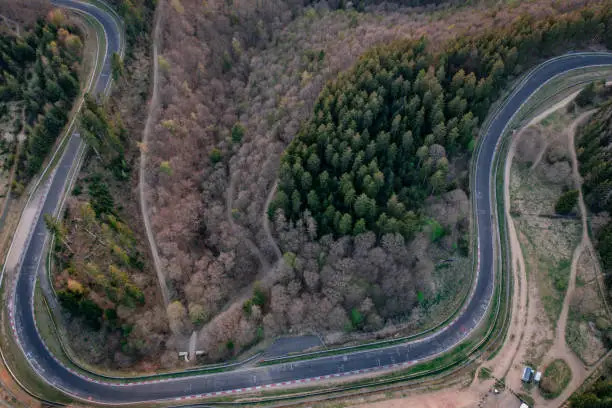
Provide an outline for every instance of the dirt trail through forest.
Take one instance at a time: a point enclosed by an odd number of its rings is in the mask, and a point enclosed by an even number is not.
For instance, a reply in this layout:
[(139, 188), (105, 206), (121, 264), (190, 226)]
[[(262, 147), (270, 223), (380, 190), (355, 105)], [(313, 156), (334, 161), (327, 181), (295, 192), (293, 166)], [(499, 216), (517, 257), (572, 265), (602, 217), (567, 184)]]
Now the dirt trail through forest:
[[(568, 147), (571, 158), (572, 170), (575, 186), (579, 193), (579, 199), (578, 201), (582, 224), (582, 234), (581, 241), (576, 248), (573, 255), (569, 280), (568, 284), (568, 288), (565, 295), (561, 313), (558, 320), (556, 330), (556, 336), (554, 345), (550, 352), (557, 347), (565, 345), (565, 333), (570, 302), (575, 288), (575, 284), (578, 260), (585, 247), (590, 240), (588, 234), (588, 230), (586, 214), (586, 208), (583, 200), (581, 188), (581, 178), (579, 174), (575, 147), (574, 144), (574, 135), (578, 126), (594, 112), (590, 111), (582, 114), (572, 123), (566, 132)], [(555, 352), (564, 350), (556, 350), (553, 354), (560, 355)]]
[(149, 218), (149, 206), (146, 198), (145, 183), (146, 159), (147, 145), (155, 117), (158, 103), (159, 72), (158, 65), (158, 49), (159, 35), (163, 10), (163, 2), (159, 2), (156, 12), (156, 18), (152, 43), (153, 73), (152, 96), (149, 103), (149, 109), (142, 140), (141, 149), (139, 184), (140, 205), (148, 242), (152, 254), (154, 267), (157, 275), (162, 296), (166, 307), (170, 304), (169, 292), (164, 274), (162, 270), (161, 262)]
[(265, 203), (263, 217), (263, 222), (265, 233), (273, 248), (277, 257), (276, 261), (271, 265), (265, 255), (255, 243), (248, 237), (246, 232), (240, 231), (243, 227), (234, 223), (232, 213), (235, 184), (235, 178), (233, 175), (230, 179), (230, 183), (226, 191), (226, 217), (234, 235), (245, 243), (253, 255), (255, 255), (261, 264), (261, 270), (253, 281), (239, 292), (226, 304), (223, 310), (227, 310), (230, 306), (236, 302), (243, 302), (252, 295), (255, 282), (261, 281), (270, 276), (277, 263), (282, 260), (282, 254), (272, 235), (269, 223), (267, 223), (267, 209), (274, 196), (274, 192), (276, 191), (277, 183), (275, 183)]
[[(570, 153), (572, 165), (572, 170), (575, 186), (579, 193), (578, 200), (579, 210), (581, 215), (582, 229), (582, 239), (579, 246), (583, 251), (587, 251), (596, 261), (594, 262), (595, 274), (600, 290), (604, 288), (603, 275), (596, 254), (593, 244), (588, 233), (588, 223), (587, 221), (588, 215), (582, 190), (582, 178), (580, 174), (575, 145), (575, 136), (577, 128), (589, 118), (596, 110), (592, 110), (580, 116), (572, 125), (568, 134), (568, 149)], [(576, 251), (572, 264), (572, 274), (574, 282), (575, 280), (577, 262), (581, 254)], [(610, 311), (605, 294), (602, 294), (602, 300), (605, 306), (607, 315), (610, 315)]]
[(278, 181), (276, 181), (273, 186), (268, 196), (263, 209), (262, 220), (263, 227), (266, 235), (271, 244), (277, 258), (278, 259), (282, 258), (282, 253), (275, 240), (271, 232), (270, 223), (268, 213), (268, 209), (275, 195), (278, 185)]

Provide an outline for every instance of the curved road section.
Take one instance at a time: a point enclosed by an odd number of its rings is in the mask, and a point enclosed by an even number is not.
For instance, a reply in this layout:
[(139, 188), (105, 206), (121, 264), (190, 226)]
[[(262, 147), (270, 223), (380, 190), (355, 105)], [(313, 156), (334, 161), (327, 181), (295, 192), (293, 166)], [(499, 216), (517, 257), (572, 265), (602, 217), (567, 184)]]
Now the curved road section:
[[(494, 292), (494, 247), (496, 240), (494, 233), (491, 171), (497, 145), (507, 124), (522, 105), (543, 83), (560, 74), (577, 68), (612, 64), (612, 54), (569, 54), (542, 64), (521, 82), (494, 117), (484, 137), (476, 160), (475, 195), (475, 214), (478, 228), (478, 265), (474, 288), (469, 300), (459, 316), (443, 329), (423, 339), (389, 347), (272, 366), (243, 369), (229, 372), (128, 384), (108, 383), (88, 378), (63, 366), (47, 349), (38, 332), (34, 318), (33, 299), (36, 277), (40, 270), (48, 235), (41, 215), (37, 220), (28, 243), (14, 291), (14, 299), (9, 306), (15, 336), (27, 359), (35, 371), (47, 382), (73, 396), (82, 399), (113, 404), (200, 397), (268, 388), (279, 385), (300, 383), (400, 366), (406, 366), (448, 350), (458, 343), (479, 325), (488, 309)], [(96, 85), (96, 92), (103, 92), (111, 81), (110, 54), (120, 50), (120, 34), (114, 20), (103, 10), (75, 0), (53, 0), (56, 5), (75, 8), (92, 15), (105, 27), (107, 46), (103, 70)], [(54, 213), (63, 194), (71, 167), (75, 164), (81, 140), (76, 132), (71, 138), (58, 166), (45, 186), (46, 193), (40, 214)]]

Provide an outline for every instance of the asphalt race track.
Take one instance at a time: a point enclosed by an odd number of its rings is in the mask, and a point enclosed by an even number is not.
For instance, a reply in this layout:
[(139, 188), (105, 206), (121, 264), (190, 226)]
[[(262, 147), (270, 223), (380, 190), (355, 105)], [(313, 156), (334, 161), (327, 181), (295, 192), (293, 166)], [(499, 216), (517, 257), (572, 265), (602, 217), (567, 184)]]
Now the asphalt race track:
[[(204, 396), (214, 393), (232, 393), (289, 384), (306, 382), (386, 368), (409, 365), (449, 349), (470, 333), (481, 321), (488, 309), (494, 290), (494, 250), (495, 240), (492, 216), (491, 170), (497, 143), (504, 128), (513, 115), (540, 85), (557, 75), (576, 68), (612, 64), (612, 54), (583, 54), (575, 53), (552, 60), (536, 69), (529, 78), (520, 84), (494, 118), (484, 138), (478, 158), (475, 183), (476, 205), (475, 212), (478, 228), (478, 271), (472, 295), (458, 318), (442, 329), (423, 339), (395, 346), (264, 367), (242, 369), (220, 373), (128, 384), (106, 383), (86, 378), (67, 369), (52, 356), (40, 338), (34, 321), (33, 300), (36, 277), (44, 266), (43, 257), (48, 234), (42, 216), (38, 218), (31, 240), (26, 245), (26, 254), (16, 283), (12, 316), (17, 340), (32, 367), (43, 379), (69, 394), (82, 399), (113, 404)], [(119, 50), (121, 38), (114, 20), (103, 10), (75, 0), (51, 0), (57, 5), (75, 8), (90, 14), (104, 26), (107, 38), (106, 56), (102, 72), (95, 87), (97, 93), (103, 92), (111, 80), (110, 55)], [(47, 183), (47, 192), (41, 213), (54, 213), (62, 198), (70, 169), (75, 163), (81, 142), (76, 132), (71, 137), (59, 164)]]

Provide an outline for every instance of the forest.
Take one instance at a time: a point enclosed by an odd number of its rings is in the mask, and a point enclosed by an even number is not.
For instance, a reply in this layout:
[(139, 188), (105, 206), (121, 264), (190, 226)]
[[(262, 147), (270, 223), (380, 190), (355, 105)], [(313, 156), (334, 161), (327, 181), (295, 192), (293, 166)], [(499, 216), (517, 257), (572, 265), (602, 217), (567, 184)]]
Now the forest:
[[(186, 49), (198, 47), (208, 29), (225, 27), (224, 15), (209, 2), (206, 16), (189, 13), (191, 2), (181, 1), (182, 8), (171, 8), (164, 35), (162, 113), (151, 148), (150, 184), (156, 187), (152, 223), (174, 296), (187, 309), (203, 307), (207, 314), (203, 322), (181, 324), (185, 332), (199, 328), (200, 344), (212, 360), (234, 355), (257, 340), (258, 333), (266, 337), (291, 330), (360, 333), (420, 322), (427, 313), (427, 305), (452, 297), (433, 276), (461, 276), (455, 267), (442, 273), (432, 252), (460, 259), (470, 225), (462, 208), (467, 198), (467, 165), (476, 129), (504, 85), (539, 59), (587, 42), (604, 40), (608, 13), (594, 6), (591, 12), (567, 12), (555, 17), (515, 16), (515, 22), (482, 34), (441, 41), (438, 37), (395, 42), (366, 52), (352, 68), (324, 87), (330, 65), (351, 59), (318, 42), (295, 54), (289, 41), (316, 25), (317, 18), (328, 14), (309, 9), (278, 38), (263, 18), (258, 32), (232, 30), (225, 43), (206, 41), (207, 52), (199, 59)], [(387, 155), (393, 142), (399, 153), (402, 138), (409, 130), (414, 141), (400, 177), (417, 181), (410, 191), (388, 182), (376, 192), (377, 184), (399, 175), (400, 159)], [(263, 210), (277, 174), (288, 213)], [(244, 306), (256, 280), (266, 295), (264, 305)], [(343, 174), (349, 195), (362, 198), (361, 217), (354, 206), (346, 205), (340, 186)], [(360, 15), (351, 11), (328, 16), (342, 21), (347, 33)], [(413, 95), (415, 112), (422, 111), (423, 123), (418, 130), (406, 112)], [(237, 28), (259, 14), (255, 13), (226, 18)], [(372, 110), (366, 144), (361, 143), (366, 106)], [(186, 21), (197, 29), (196, 37), (173, 29)], [(321, 194), (319, 175), (326, 171), (333, 183)], [(437, 200), (448, 209), (435, 214), (423, 203)], [(320, 204), (315, 210), (308, 207), (308, 195), (313, 190)], [(326, 228), (321, 222), (330, 203), (333, 207)], [(430, 159), (423, 173), (416, 153), (421, 147), (422, 163)], [(322, 147), (324, 131), (335, 152)], [(389, 149), (375, 149), (378, 134)], [(438, 170), (439, 191), (429, 181)], [(383, 213), (388, 221), (381, 230), (376, 223)], [(434, 91), (437, 97), (437, 119), (433, 121)], [(324, 327), (312, 317), (328, 315)], [(391, 99), (392, 92), (407, 96), (405, 101)], [(179, 42), (185, 44), (183, 53), (169, 45)], [(323, 38), (330, 38), (330, 32), (317, 25)], [(465, 115), (464, 134), (455, 136)], [(266, 232), (265, 223), (270, 221), (274, 240)], [(371, 198), (361, 183), (368, 177)], [(455, 76), (455, 86), (468, 89), (456, 93), (451, 87)], [(353, 167), (361, 149), (363, 163)], [(367, 244), (356, 245), (354, 240), (366, 238)], [(282, 182), (290, 184), (291, 191), (284, 191)], [(231, 340), (232, 350), (220, 346)], [(283, 77), (288, 68), (295, 77)], [(368, 144), (372, 156), (365, 162)], [(383, 271), (374, 265), (390, 265)], [(433, 164), (444, 156), (438, 169)], [(426, 106), (421, 102), (428, 90)], [(185, 311), (174, 316), (189, 316)]]
[(0, 70), (0, 103), (22, 103), (24, 123), (19, 126), (25, 126), (27, 139), (24, 152), (19, 158), (17, 178), (19, 187), (18, 191), (39, 171), (44, 161), (65, 125), (74, 100), (80, 91), (78, 72), (82, 49), (82, 42), (76, 28), (69, 23), (65, 15), (60, 10), (52, 10), (46, 19), (39, 19), (24, 37), (12, 37), (4, 35), (0, 37)]
[[(104, 319), (113, 330), (120, 326), (116, 308), (120, 305), (130, 308), (143, 305), (145, 300), (142, 290), (133, 283), (134, 275), (144, 269), (142, 256), (136, 247), (136, 239), (133, 232), (123, 221), (114, 198), (110, 191), (106, 173), (93, 172), (87, 176), (80, 178), (72, 192), (73, 197), (87, 196), (87, 201), (70, 200), (63, 220), (57, 220), (47, 215), (45, 221), (55, 238), (55, 268), (62, 272), (55, 276), (54, 286), (61, 304), (74, 315), (83, 317), (92, 328), (99, 330)], [(105, 109), (87, 94), (80, 118), (82, 136), (92, 149), (96, 160), (105, 167), (116, 183), (127, 180), (130, 169), (124, 159), (122, 143), (126, 140), (126, 130), (120, 121), (109, 119)], [(103, 293), (104, 302), (95, 303), (93, 299), (101, 299), (97, 293)], [(90, 241), (84, 237), (94, 237)]]
[(439, 55), (428, 54), (424, 41), (402, 43), (369, 51), (349, 73), (342, 75), (322, 92), (315, 106), (313, 117), (300, 131), (281, 159), (279, 174), (279, 191), (271, 208), (271, 213), (280, 208), (290, 220), (297, 220), (306, 208), (316, 221), (319, 235), (332, 233), (336, 236), (355, 235), (367, 231), (400, 233), (408, 240), (423, 223), (418, 214), (426, 197), (459, 187), (466, 188), (466, 182), (449, 173), (449, 163), (455, 157), (473, 150), (477, 128), (508, 78), (519, 73), (535, 59), (551, 52), (566, 40), (589, 39), (604, 33), (608, 15), (595, 16), (584, 13), (586, 19), (536, 22), (526, 17), (507, 30), (501, 30), (478, 39), (458, 40)]
[[(598, 1), (537, 1), (520, 8), (435, 5), (414, 8), (388, 7), (370, 1), (362, 11), (340, 4), (291, 0), (275, 2), (174, 0), (162, 3), (162, 34), (160, 44), (160, 105), (149, 144), (138, 144), (144, 120), (147, 86), (141, 47), (148, 34), (136, 35), (135, 61), (126, 58), (125, 73), (117, 81), (120, 91), (100, 107), (92, 106), (82, 127), (99, 130), (96, 117), (108, 122), (107, 138), (92, 141), (99, 154), (92, 150), (63, 224), (76, 261), (84, 259), (83, 250), (99, 254), (114, 243), (128, 256), (141, 253), (144, 268), (123, 262), (117, 250), (108, 260), (128, 275), (123, 284), (136, 286), (144, 294), (144, 304), (118, 296), (111, 300), (105, 289), (80, 269), (71, 275), (59, 271), (56, 290), (68, 290), (68, 278), (77, 280), (101, 311), (96, 314), (101, 331), (88, 330), (88, 338), (96, 338), (96, 364), (147, 369), (177, 366), (176, 352), (196, 330), (202, 363), (235, 357), (254, 344), (280, 334), (319, 333), (329, 345), (416, 332), (448, 316), (457, 306), (461, 287), (468, 287), (470, 260), (468, 166), (478, 127), (496, 96), (510, 81), (539, 59), (576, 46), (579, 41), (600, 44), (607, 23)], [(339, 188), (323, 197), (307, 160), (312, 156), (329, 175), (332, 171), (323, 151), (306, 136), (316, 138), (315, 125), (324, 124), (341, 167), (333, 170), (337, 185), (351, 177), (353, 188), (375, 205), (362, 224), (354, 208), (345, 205)], [(161, 305), (137, 206), (137, 158), (140, 148), (147, 151), (146, 185), (150, 186), (151, 220), (171, 298), (167, 311)], [(298, 162), (312, 177), (312, 188), (299, 190), (300, 209), (293, 215), (289, 196), (286, 211), (266, 211), (269, 202), (280, 208), (274, 192), (282, 161)], [(380, 132), (382, 146), (396, 144), (396, 157), (371, 147), (370, 174), (371, 198), (353, 166), (360, 152), (365, 163), (368, 145), (376, 144)], [(97, 193), (113, 208), (85, 229), (79, 209), (88, 202), (93, 209)], [(320, 225), (325, 212), (307, 208), (310, 190), (335, 206), (327, 231)], [(129, 229), (137, 239), (135, 247), (114, 228), (109, 214)], [(358, 120), (365, 106), (378, 109), (368, 125)], [(407, 110), (410, 100), (423, 119), (418, 130)], [(150, 2), (130, 2), (144, 15), (151, 16)], [(351, 148), (350, 166), (342, 170), (344, 148)], [(111, 278), (109, 264), (96, 260), (100, 272)], [(71, 265), (70, 253), (60, 247), (63, 265)], [(412, 153), (404, 163), (398, 159), (401, 148)], [(406, 192), (400, 178), (415, 182)], [(313, 148), (307, 157), (295, 145)], [(354, 124), (339, 119), (350, 111)], [(414, 142), (401, 145), (409, 130)], [(432, 176), (438, 172), (439, 186), (433, 189)], [(384, 186), (373, 193), (382, 173)], [(392, 101), (392, 91), (407, 97)], [(351, 100), (340, 96), (351, 87)], [(388, 189), (388, 177), (398, 178)]]
[(600, 257), (607, 287), (609, 298), (612, 298), (612, 221), (609, 216), (612, 212), (612, 102), (607, 102), (579, 131), (576, 139), (577, 155), (580, 166), (579, 170), (583, 178), (583, 190), (585, 202), (590, 211), (596, 214), (609, 214), (603, 217), (597, 222), (592, 222), (593, 233), (596, 239), (595, 245)]
[(344, 75), (323, 91), (315, 107), (314, 118), (303, 128), (283, 155), (279, 172), (279, 191), (271, 207), (271, 214), (280, 209), (292, 220), (299, 218), (305, 209), (309, 210), (317, 225), (317, 231), (320, 236), (332, 233), (336, 236), (357, 235), (366, 231), (374, 231), (378, 234), (399, 233), (409, 240), (422, 224), (416, 213), (428, 195), (445, 192), (448, 184), (453, 189), (460, 185), (449, 173), (449, 160), (473, 147), (478, 118), (468, 109), (488, 96), (483, 90), (486, 83), (489, 88), (493, 85), (482, 80), (478, 85), (474, 73), (461, 70), (450, 74), (452, 81), (446, 81), (445, 66), (435, 66), (433, 56), (425, 51), (426, 43), (422, 40), (377, 49), (367, 53), (350, 73)]

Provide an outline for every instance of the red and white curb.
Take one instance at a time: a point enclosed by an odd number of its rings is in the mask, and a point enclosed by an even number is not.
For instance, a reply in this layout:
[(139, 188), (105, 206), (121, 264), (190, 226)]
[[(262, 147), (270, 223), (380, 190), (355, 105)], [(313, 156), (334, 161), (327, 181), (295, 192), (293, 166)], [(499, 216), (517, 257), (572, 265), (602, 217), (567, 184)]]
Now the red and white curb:
[(199, 394), (178, 397), (173, 400), (180, 401), (230, 395), (241, 393), (255, 392), (274, 388), (278, 388), (286, 386), (292, 386), (314, 382), (329, 380), (341, 377), (368, 373), (371, 372), (386, 370), (401, 368), (405, 368), (414, 364), (418, 361), (413, 361), (387, 365), (371, 368), (344, 372), (308, 378), (275, 383), (265, 385), (242, 388)]

